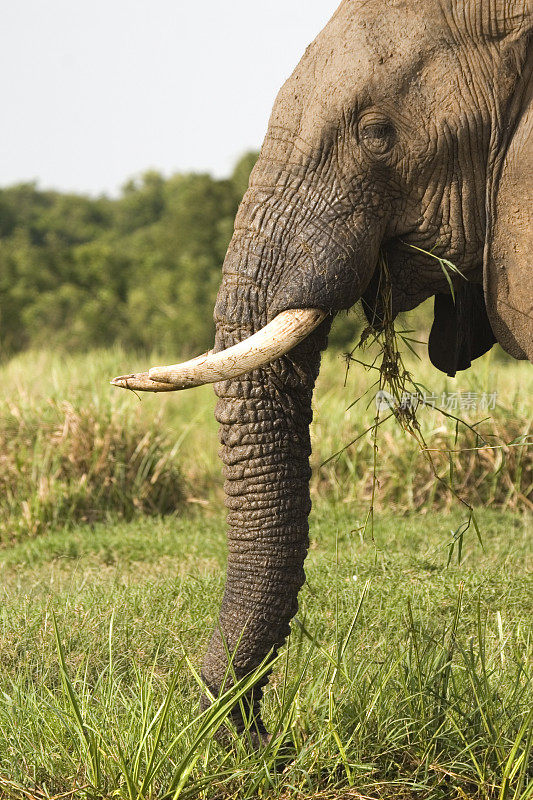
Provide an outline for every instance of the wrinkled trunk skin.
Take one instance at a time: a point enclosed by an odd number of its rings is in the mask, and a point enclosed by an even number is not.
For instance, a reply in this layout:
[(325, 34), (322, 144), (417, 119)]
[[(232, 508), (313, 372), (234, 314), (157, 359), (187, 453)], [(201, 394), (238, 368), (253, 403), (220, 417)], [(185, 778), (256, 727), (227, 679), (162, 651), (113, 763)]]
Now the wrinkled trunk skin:
[[(281, 646), (289, 632), (289, 624), (298, 607), (297, 595), (305, 580), (303, 566), (308, 547), (308, 516), (311, 505), (309, 490), (311, 399), (320, 361), (320, 351), (325, 347), (331, 322), (327, 319), (316, 331), (288, 355), (239, 379), (218, 383), (214, 388), (219, 398), (215, 415), (220, 425), (221, 456), (224, 466), (226, 501), (228, 509), (228, 555), (227, 580), (218, 623), (209, 646), (202, 673), (207, 686), (215, 696), (219, 693), (227, 667), (226, 649), (235, 655), (233, 665), (237, 679), (248, 674), (270, 653)], [(265, 279), (274, 264), (265, 262), (264, 245), (235, 236), (225, 263), (223, 283), (218, 297), (215, 315), (217, 327), (216, 350), (223, 349), (239, 341), (265, 324), (268, 316), (268, 290), (257, 283), (258, 271)], [(247, 700), (253, 710), (259, 730), (264, 731), (258, 715), (263, 686), (257, 685)], [(237, 711), (232, 717), (239, 728), (243, 723)]]

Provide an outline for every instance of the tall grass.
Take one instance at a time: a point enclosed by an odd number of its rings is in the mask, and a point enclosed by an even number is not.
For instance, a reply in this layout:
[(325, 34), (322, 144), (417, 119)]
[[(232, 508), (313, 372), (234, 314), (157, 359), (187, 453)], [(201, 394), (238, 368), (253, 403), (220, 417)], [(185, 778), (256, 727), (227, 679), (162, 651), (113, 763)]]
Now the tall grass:
[(0, 400), (0, 543), (38, 534), (61, 525), (95, 521), (113, 515), (129, 519), (134, 513), (166, 514), (182, 507), (186, 497), (187, 486), (182, 470), (181, 442), (195, 419), (188, 418), (175, 436), (163, 408), (152, 404), (149, 410), (132, 396), (119, 397), (108, 384), (108, 376), (124, 353), (109, 351), (73, 359), (47, 353), (25, 354), (3, 368), (4, 395)]
[[(182, 508), (184, 500), (204, 503), (221, 491), (222, 483), (218, 461), (213, 391), (210, 387), (164, 396), (137, 396), (110, 388), (107, 380), (115, 373), (162, 360), (165, 356), (136, 357), (119, 350), (106, 350), (71, 358), (44, 352), (23, 354), (0, 369), (0, 541), (10, 541), (66, 524), (99, 519), (111, 513), (129, 517), (135, 512), (154, 514)], [(434, 370), (426, 361), (408, 360), (419, 383), (434, 394), (475, 392), (478, 396), (498, 392), (495, 410), (461, 409), (457, 412), (471, 427), (457, 426), (455, 420), (428, 407), (419, 410), (418, 420), (441, 477), (452, 484), (458, 494), (471, 504), (486, 504), (509, 509), (533, 509), (533, 450), (531, 446), (533, 379), (528, 365), (501, 360), (491, 352), (454, 382)], [(326, 354), (315, 398), (312, 494), (364, 505), (373, 493), (374, 442), (370, 431), (375, 417), (373, 375), (358, 364), (351, 365), (346, 378), (346, 364), (338, 354)], [(416, 509), (449, 508), (455, 496), (437, 479), (416, 442), (391, 420), (380, 429), (378, 443), (376, 508)]]
[[(489, 356), (474, 372), (461, 375), (456, 383), (425, 364), (410, 363), (419, 387), (428, 386), (427, 396), (437, 397), (436, 406), (419, 404), (416, 416), (421, 435), (414, 439), (392, 416), (381, 424), (374, 438), (375, 413), (374, 390), (369, 393), (364, 390), (375, 380), (358, 365), (347, 372), (346, 390), (353, 393), (357, 404), (346, 403), (344, 414), (340, 413), (338, 393), (333, 387), (317, 395), (313, 446), (316, 467), (312, 484), (315, 492), (324, 496), (330, 494), (343, 501), (364, 503), (373, 500), (377, 509), (394, 508), (399, 511), (418, 509), (425, 513), (436, 508), (449, 508), (455, 504), (458, 496), (471, 505), (486, 505), (507, 509), (533, 509), (533, 410), (530, 399), (533, 388), (533, 377), (528, 365), (498, 364)], [(457, 405), (454, 410), (443, 413), (437, 408), (443, 395)], [(496, 396), (494, 409), (481, 408), (478, 401), (489, 393)], [(461, 398), (477, 398), (471, 406), (461, 408)]]
[(15, 403), (10, 403), (0, 425), (0, 492), (3, 498), (0, 508), (0, 540), (7, 541), (38, 534), (52, 527), (67, 523), (90, 522), (104, 518), (110, 511), (128, 519), (135, 513), (158, 514), (174, 511), (183, 500), (183, 486), (178, 459), (179, 442), (171, 443), (168, 434), (159, 432), (157, 417), (148, 429), (144, 430), (137, 412), (120, 413), (107, 404), (102, 407), (90, 403), (48, 402), (38, 407), (23, 408)]

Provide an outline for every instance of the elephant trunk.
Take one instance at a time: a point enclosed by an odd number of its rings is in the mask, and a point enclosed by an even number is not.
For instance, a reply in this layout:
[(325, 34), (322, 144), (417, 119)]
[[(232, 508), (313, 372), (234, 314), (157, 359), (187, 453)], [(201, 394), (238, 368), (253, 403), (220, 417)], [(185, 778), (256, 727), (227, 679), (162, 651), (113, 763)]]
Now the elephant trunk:
[[(287, 207), (252, 183), (237, 216), (235, 232), (226, 257), (222, 282), (215, 309), (216, 336), (215, 353), (228, 349), (249, 337), (289, 309), (321, 310), (331, 312), (299, 343), (286, 354), (241, 376), (216, 383), (217, 407), (228, 514), (228, 557), (227, 580), (218, 623), (212, 637), (203, 666), (204, 681), (215, 696), (221, 691), (230, 652), (235, 675), (238, 679), (253, 671), (270, 652), (275, 653), (285, 640), (298, 605), (297, 597), (305, 579), (303, 567), (308, 547), (308, 517), (311, 505), (309, 487), (311, 399), (320, 364), (320, 352), (325, 348), (333, 313), (356, 300), (370, 276), (361, 258), (357, 270), (348, 269), (361, 250), (346, 218), (333, 213), (331, 221), (315, 213), (319, 202), (315, 188), (304, 191)], [(247, 700), (257, 720), (264, 677)], [(236, 722), (242, 724), (238, 713), (234, 715)]]
[[(203, 666), (203, 677), (211, 693), (218, 695), (228, 664), (227, 653), (233, 654), (233, 668), (237, 679), (248, 674), (271, 652), (275, 653), (289, 632), (289, 623), (297, 609), (297, 595), (305, 579), (303, 566), (308, 547), (308, 516), (311, 505), (309, 492), (311, 399), (320, 361), (320, 350), (326, 345), (327, 321), (287, 355), (238, 379), (216, 383), (215, 388), (218, 399), (215, 416), (220, 424), (221, 457), (224, 465), (226, 503), (228, 510), (228, 555), (227, 578), (218, 624), (213, 634)], [(226, 348), (245, 337), (245, 332), (222, 317), (217, 324), (216, 349)], [(258, 721), (262, 686), (269, 680), (267, 675), (247, 699)], [(243, 724), (237, 712), (234, 717), (237, 724)]]

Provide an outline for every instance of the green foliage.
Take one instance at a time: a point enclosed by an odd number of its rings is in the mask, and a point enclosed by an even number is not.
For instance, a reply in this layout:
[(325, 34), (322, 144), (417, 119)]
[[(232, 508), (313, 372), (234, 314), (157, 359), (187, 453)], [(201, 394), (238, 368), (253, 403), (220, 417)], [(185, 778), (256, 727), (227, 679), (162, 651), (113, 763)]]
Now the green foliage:
[(176, 353), (207, 348), (213, 340), (212, 310), (220, 279), (222, 261), (233, 229), (233, 220), (256, 156), (251, 153), (241, 158), (229, 180), (218, 180), (203, 174), (175, 175), (167, 180), (156, 172), (148, 172), (140, 179), (126, 183), (119, 199), (90, 198), (38, 190), (32, 183), (0, 190), (0, 339), (3, 356), (31, 347), (50, 346), (81, 350), (116, 343), (150, 350), (154, 346)]
[[(177, 174), (167, 179), (152, 170), (125, 184), (118, 199), (86, 197), (41, 190), (31, 183), (0, 189), (0, 356), (9, 356), (26, 348), (47, 346), (65, 350), (82, 350), (115, 344), (146, 351), (155, 347), (175, 358), (213, 346), (212, 314), (225, 253), (233, 231), (234, 218), (258, 154), (251, 152), (239, 159), (230, 178), (220, 181), (207, 174)], [(343, 314), (336, 318), (329, 341), (334, 348), (346, 348), (355, 341), (362, 327), (358, 316)]]

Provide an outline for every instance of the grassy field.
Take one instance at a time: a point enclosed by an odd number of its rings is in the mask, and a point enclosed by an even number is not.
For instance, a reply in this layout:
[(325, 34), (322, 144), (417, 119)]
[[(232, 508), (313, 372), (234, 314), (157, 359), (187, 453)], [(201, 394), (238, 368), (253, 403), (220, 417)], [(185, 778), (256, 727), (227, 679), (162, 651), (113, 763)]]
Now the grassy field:
[[(16, 545), (3, 553), (0, 664), (0, 784), (8, 796), (17, 796), (16, 785), (55, 796), (79, 786), (78, 796), (171, 797), (182, 779), (184, 797), (331, 796), (525, 798), (531, 795), (531, 729), (533, 640), (530, 531), (526, 517), (485, 510), (480, 513), (485, 553), (473, 535), (464, 544), (462, 564), (447, 564), (451, 531), (460, 520), (458, 513), (436, 513), (429, 517), (379, 515), (373, 541), (358, 534), (359, 515), (352, 507), (320, 502), (313, 517), (312, 543), (299, 612), (288, 647), (281, 653), (265, 703), (265, 719), (276, 736), (269, 751), (259, 755), (236, 743), (226, 751), (212, 740), (213, 719), (199, 739), (197, 670), (215, 617), (223, 582), (224, 543), (221, 513), (193, 510), (179, 517), (79, 527)], [(65, 674), (61, 668), (54, 632), (54, 614), (65, 655)]]
[[(435, 456), (437, 469), (475, 509), (483, 547), (472, 527), (463, 530), (469, 512), (436, 480), (416, 444), (391, 419), (379, 430), (374, 530), (365, 525), (372, 488), (373, 443), (369, 433), (321, 469), (320, 464), (373, 424), (373, 395), (348, 408), (372, 383), (371, 374), (354, 364), (345, 382), (345, 363), (334, 355), (327, 358), (315, 400), (313, 500), (308, 579), (288, 646), (281, 651), (265, 701), (265, 720), (274, 736), (268, 750), (254, 753), (243, 739), (220, 747), (213, 735), (232, 696), (223, 698), (199, 718), (197, 674), (221, 596), (225, 555), (224, 528), (212, 391), (208, 388), (175, 395), (138, 398), (106, 387), (106, 378), (147, 364), (117, 350), (71, 358), (36, 352), (23, 355), (1, 368), (0, 427), (0, 568), (2, 579), (0, 662), (0, 797), (33, 797), (206, 798), (472, 798), (522, 800), (533, 797), (531, 451), (517, 438), (531, 433), (532, 368), (490, 355), (454, 382), (424, 363), (413, 370), (430, 392), (499, 393), (495, 410), (464, 409), (458, 412), (471, 426), (490, 415), (478, 428), (490, 448)], [(429, 447), (453, 450), (481, 444), (473, 431), (425, 407), (418, 416)]]

